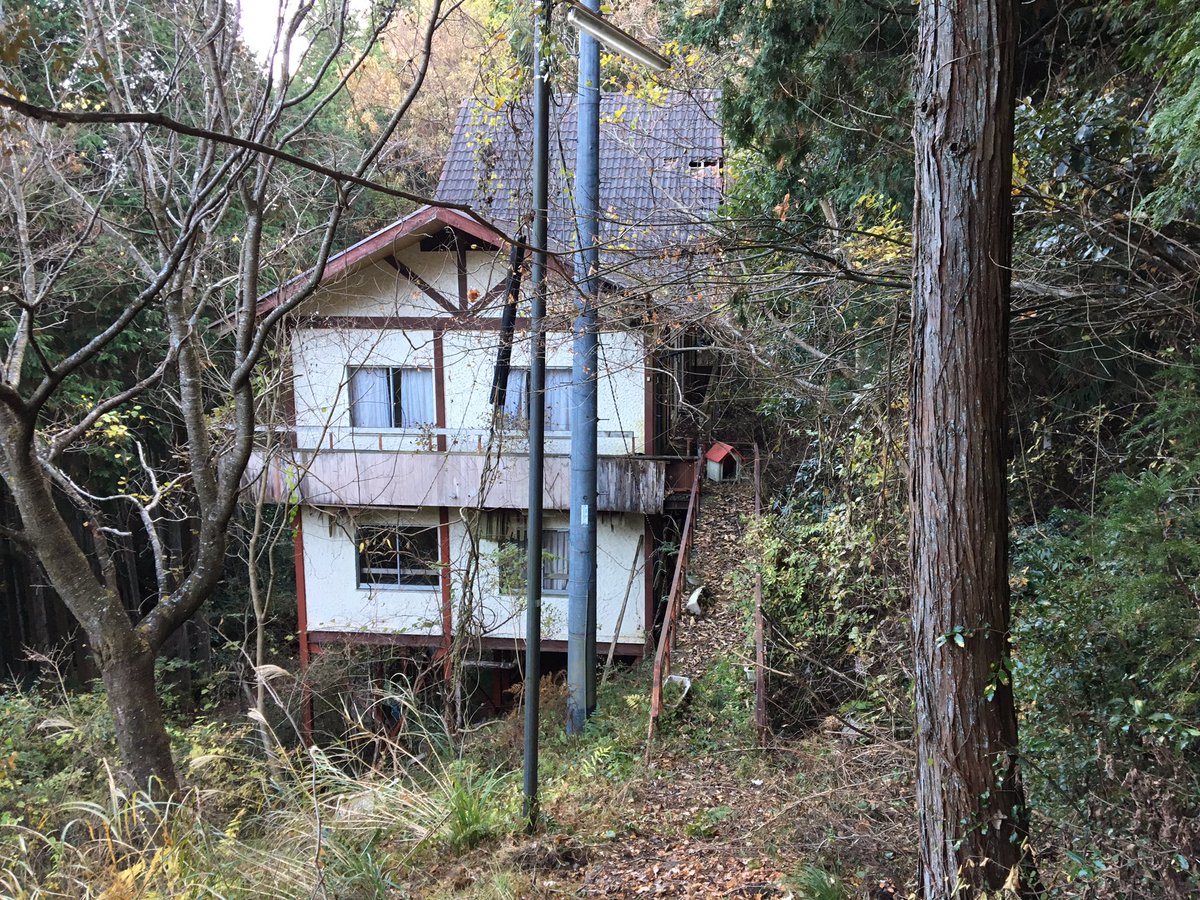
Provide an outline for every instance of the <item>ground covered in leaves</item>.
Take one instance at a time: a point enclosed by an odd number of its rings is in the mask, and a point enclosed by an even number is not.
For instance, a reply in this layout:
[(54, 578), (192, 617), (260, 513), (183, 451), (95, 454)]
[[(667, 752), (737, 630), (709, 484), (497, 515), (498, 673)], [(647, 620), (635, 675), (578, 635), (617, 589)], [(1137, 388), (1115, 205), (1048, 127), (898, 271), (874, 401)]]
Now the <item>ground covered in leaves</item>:
[[(891, 897), (890, 890), (879, 891), (879, 883), (903, 885), (914, 868), (911, 760), (904, 748), (885, 742), (845, 745), (840, 734), (815, 735), (803, 742), (761, 750), (736, 742), (721, 721), (712, 720), (696, 706), (678, 711), (650, 768), (637, 759), (617, 762), (609, 772), (552, 785), (543, 828), (534, 836), (517, 835), (432, 869), (410, 884), (414, 896), (673, 898), (746, 897)], [(804, 886), (823, 877), (842, 889), (820, 894)]]
[[(693, 680), (690, 694), (665, 714), (648, 760), (644, 757), (648, 668), (626, 672), (604, 690), (600, 712), (582, 739), (574, 743), (558, 734), (555, 718), (561, 686), (548, 684), (542, 696), (547, 718), (543, 826), (535, 836), (518, 835), (431, 869), (410, 887), (414, 894), (444, 897), (769, 898), (890, 898), (901, 892), (914, 869), (912, 760), (907, 747), (884, 736), (846, 738), (841, 729), (762, 749), (754, 747), (752, 726), (753, 688), (744, 668), (751, 660), (748, 623), (751, 601), (742, 564), (744, 520), (753, 509), (753, 487), (744, 483), (705, 486), (689, 581), (691, 591), (701, 586), (701, 616), (682, 615), (672, 670)], [(507, 726), (510, 746), (520, 737), (515, 722)]]
[(542, 681), (541, 813), (535, 834), (521, 828), (522, 709), (512, 713), (454, 734), (399, 681), (384, 687), (384, 703), (404, 703), (409, 730), (385, 739), (369, 724), (346, 719), (348, 739), (320, 741), (312, 748), (281, 739), (264, 759), (264, 731), (231, 715), (210, 717), (177, 734), (176, 749), (190, 788), (182, 800), (165, 805), (123, 791), (110, 763), (115, 753), (102, 695), (88, 692), (63, 702), (41, 692), (9, 694), (9, 732), (22, 742), (21, 773), (40, 760), (38, 802), (3, 804), (21, 786), (0, 766), (0, 896), (132, 899), (184, 896), (510, 900), (517, 898), (786, 898), (828, 900), (892, 898), (878, 885), (897, 883), (903, 896), (914, 867), (911, 751), (885, 733), (848, 734), (840, 727), (760, 748), (753, 740), (749, 582), (741, 537), (754, 497), (747, 484), (711, 487), (704, 495), (689, 582), (701, 591), (701, 613), (681, 617), (673, 671), (691, 679), (690, 691), (672, 694), (647, 753), (650, 665), (618, 669), (599, 687), (599, 708), (580, 737), (565, 736), (565, 687), (559, 677)]

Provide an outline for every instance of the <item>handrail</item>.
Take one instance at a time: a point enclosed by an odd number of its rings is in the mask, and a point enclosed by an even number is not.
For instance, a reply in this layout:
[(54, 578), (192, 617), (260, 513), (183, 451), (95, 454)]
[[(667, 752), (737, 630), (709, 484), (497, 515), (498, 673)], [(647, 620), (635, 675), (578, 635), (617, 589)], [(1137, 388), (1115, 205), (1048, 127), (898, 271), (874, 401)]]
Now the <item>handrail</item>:
[(690, 555), (695, 522), (697, 517), (703, 459), (702, 453), (696, 460), (696, 465), (675, 568), (655, 658), (652, 679), (651, 703), (645, 757), (645, 762), (649, 764), (656, 722), (662, 710), (662, 692), (664, 679), (670, 674), (670, 657), (675, 638), (675, 634)]
[[(759, 748), (766, 745), (768, 733), (766, 710), (765, 667), (765, 649), (763, 615), (762, 576), (762, 568), (760, 564), (756, 568), (754, 588), (755, 673), (755, 710), (754, 719), (756, 739)], [(762, 516), (761, 481), (761, 465), (759, 448), (756, 442), (754, 446), (754, 502), (756, 519)]]

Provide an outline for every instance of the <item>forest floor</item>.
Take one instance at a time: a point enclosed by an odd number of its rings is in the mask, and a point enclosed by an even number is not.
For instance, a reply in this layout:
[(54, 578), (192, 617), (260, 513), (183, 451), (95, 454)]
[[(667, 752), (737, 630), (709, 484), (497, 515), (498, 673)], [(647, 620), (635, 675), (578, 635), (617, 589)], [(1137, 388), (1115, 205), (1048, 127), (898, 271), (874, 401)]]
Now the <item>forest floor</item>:
[[(601, 698), (607, 702), (594, 734), (585, 734), (582, 746), (551, 742), (551, 754), (575, 752), (582, 775), (557, 782), (545, 807), (546, 825), (536, 836), (517, 836), (432, 868), (408, 886), (417, 896), (523, 897), (694, 898), (849, 897), (893, 898), (913, 870), (911, 761), (905, 748), (888, 740), (845, 742), (841, 728), (761, 749), (754, 746), (751, 722), (753, 690), (745, 668), (751, 662), (748, 623), (750, 601), (735, 576), (741, 566), (744, 519), (754, 508), (750, 484), (706, 485), (692, 558), (688, 592), (701, 585), (702, 616), (682, 615), (671, 671), (692, 678), (692, 689), (679, 707), (666, 710), (655, 742), (645, 762), (645, 715), (631, 690), (649, 678), (648, 666), (627, 674)], [(557, 697), (550, 695), (543, 708), (556, 709)]]
[[(542, 685), (539, 829), (527, 835), (519, 817), (523, 727), (520, 709), (451, 738), (428, 712), (410, 735), (387, 743), (372, 731), (348, 732), (353, 738), (307, 748), (282, 739), (264, 760), (260, 730), (234, 708), (176, 728), (176, 747), (190, 790), (180, 803), (160, 804), (122, 793), (113, 779), (111, 729), (100, 692), (55, 699), (51, 693), (14, 692), (4, 696), (0, 743), (14, 751), (7, 765), (0, 758), (0, 897), (83, 897), (119, 900), (181, 896), (513, 900), (520, 898), (786, 898), (801, 900), (889, 900), (906, 894), (915, 868), (912, 760), (909, 747), (886, 734), (848, 734), (835, 718), (827, 728), (757, 747), (753, 727), (751, 608), (741, 537), (754, 503), (749, 485), (705, 486), (689, 578), (689, 591), (701, 586), (701, 616), (681, 615), (672, 671), (692, 679), (686, 696), (670, 695), (647, 754), (650, 666), (618, 667), (598, 689), (598, 710), (581, 736), (564, 735), (565, 691), (561, 678), (547, 677)], [(284, 734), (297, 723), (281, 720), (262, 727)], [(276, 685), (293, 683), (281, 667)]]

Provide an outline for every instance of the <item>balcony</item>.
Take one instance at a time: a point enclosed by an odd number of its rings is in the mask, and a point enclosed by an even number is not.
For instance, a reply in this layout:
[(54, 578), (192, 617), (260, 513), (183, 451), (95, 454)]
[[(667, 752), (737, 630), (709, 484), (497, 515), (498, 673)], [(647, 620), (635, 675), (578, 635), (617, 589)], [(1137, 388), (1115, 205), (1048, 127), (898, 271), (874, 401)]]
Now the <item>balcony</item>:
[[(272, 460), (268, 474), (268, 499), (273, 502), (292, 501), (316, 506), (369, 507), (459, 507), (528, 509), (528, 448), (523, 448), (490, 456), (479, 452), (352, 448), (342, 449), (292, 449)], [(597, 461), (597, 507), (600, 512), (662, 513), (664, 503), (667, 461), (633, 456), (602, 456)], [(545, 456), (543, 500), (545, 509), (569, 509), (569, 457), (559, 452)], [(262, 469), (261, 457), (253, 459), (246, 476), (253, 479)]]

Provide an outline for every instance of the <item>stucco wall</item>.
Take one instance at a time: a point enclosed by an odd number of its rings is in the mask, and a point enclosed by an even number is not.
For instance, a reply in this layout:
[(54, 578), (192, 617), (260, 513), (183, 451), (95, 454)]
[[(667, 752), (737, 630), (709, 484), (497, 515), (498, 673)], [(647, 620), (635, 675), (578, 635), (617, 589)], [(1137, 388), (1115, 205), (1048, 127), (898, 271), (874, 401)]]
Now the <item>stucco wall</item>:
[[(327, 514), (307, 507), (301, 510), (304, 560), (305, 595), (309, 630), (432, 635), (442, 634), (442, 604), (440, 587), (358, 589), (357, 557), (353, 525), (346, 517)], [(438, 523), (436, 510), (424, 510), (411, 513), (374, 510), (361, 512), (355, 519), (359, 524), (382, 525), (417, 525), (436, 528)]]
[[(336, 515), (307, 508), (302, 510), (307, 622), (309, 631), (356, 632), (437, 636), (442, 633), (442, 595), (440, 587), (358, 587), (355, 527), (363, 525), (412, 525), (437, 529), (439, 516), (434, 508), (409, 511), (369, 510)], [(601, 514), (597, 536), (597, 640), (602, 652), (606, 652), (626, 597), (631, 568), (635, 570), (621, 626), (619, 643), (642, 644), (645, 634), (644, 567), (646, 563), (645, 547), (638, 551), (638, 539), (643, 533), (643, 520), (639, 515)], [(496, 542), (481, 539), (477, 595), (481, 598), (478, 619), (490, 637), (521, 638), (524, 634), (524, 597), (501, 596)], [(451, 510), (450, 530), (452, 601), (456, 625), (464, 571), (469, 560), (466, 524)], [(566, 595), (549, 593), (543, 598), (543, 641), (567, 640)], [(547, 529), (567, 529), (566, 515), (549, 514), (544, 522)]]
[[(434, 368), (434, 333), (430, 330), (390, 330), (299, 328), (292, 337), (295, 410), (299, 447), (334, 449), (425, 449), (431, 447), (429, 428), (404, 432), (398, 429), (350, 429), (347, 367), (365, 365)], [(448, 448), (477, 452), (491, 417), (489, 397), (499, 338), (495, 330), (447, 331), (443, 336), (444, 382), (447, 428), (456, 433), (448, 437)], [(628, 333), (605, 333), (600, 336), (600, 368), (598, 380), (599, 452), (608, 456), (644, 451), (644, 362), (641, 336)], [(572, 361), (570, 335), (554, 332), (547, 337), (547, 367), (570, 368)], [(518, 334), (512, 360), (513, 367), (528, 367), (530, 358), (527, 335)], [(547, 433), (547, 453), (566, 453), (570, 445), (568, 432)], [(513, 452), (523, 452), (519, 434), (512, 433), (508, 445)]]
[[(303, 315), (340, 316), (403, 316), (420, 317), (446, 314), (445, 309), (420, 289), (399, 275), (389, 263), (383, 260), (364, 266), (321, 288), (301, 309)], [(457, 302), (459, 293), (457, 267), (454, 253), (445, 251), (420, 251), (417, 244), (395, 252), (396, 258), (452, 303)], [(501, 253), (472, 251), (466, 254), (468, 287), (485, 294), (489, 288), (503, 280), (507, 261)]]

